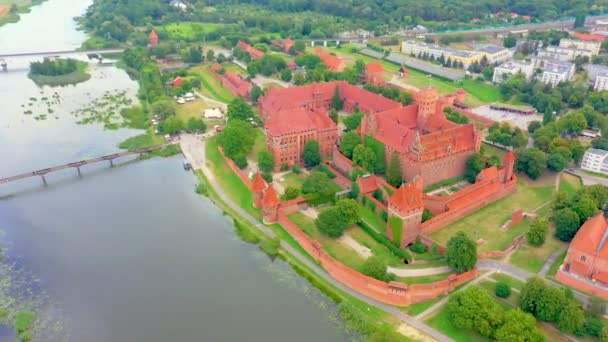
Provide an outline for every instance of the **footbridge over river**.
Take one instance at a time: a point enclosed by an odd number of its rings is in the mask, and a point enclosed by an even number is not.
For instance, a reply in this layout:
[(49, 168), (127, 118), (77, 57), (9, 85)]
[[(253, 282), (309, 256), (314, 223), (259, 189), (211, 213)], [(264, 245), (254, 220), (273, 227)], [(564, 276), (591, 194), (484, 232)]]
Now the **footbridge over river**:
[(86, 55), (91, 57), (101, 59), (102, 54), (109, 54), (122, 53), (126, 49), (120, 48), (111, 48), (109, 49), (81, 50), (70, 50), (52, 51), (30, 52), (10, 53), (6, 53), (0, 54), (0, 68), (3, 70), (7, 70), (9, 60), (25, 58), (36, 58), (40, 57), (45, 58), (52, 57), (56, 57), (68, 55)]
[(135, 150), (116, 153), (90, 159), (78, 161), (29, 172), (16, 175), (4, 178), (0, 178), (0, 185), (17, 181), (33, 177), (41, 177), (43, 184), (46, 185), (47, 183), (45, 176), (50, 173), (72, 168), (77, 170), (79, 176), (82, 173), (80, 168), (86, 165), (107, 161), (112, 168), (116, 159), (128, 156), (137, 155), (141, 156), (155, 150), (163, 149), (170, 145), (177, 143), (179, 141), (174, 141), (169, 143)]

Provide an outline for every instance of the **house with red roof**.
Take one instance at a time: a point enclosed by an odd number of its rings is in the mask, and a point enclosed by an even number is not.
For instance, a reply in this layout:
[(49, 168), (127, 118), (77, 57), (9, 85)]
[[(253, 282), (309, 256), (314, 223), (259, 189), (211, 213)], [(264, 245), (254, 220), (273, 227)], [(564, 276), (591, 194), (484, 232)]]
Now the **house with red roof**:
[(287, 38), (283, 40), (277, 39), (279, 40), (274, 40), (270, 43), (275, 46), (282, 50), (283, 52), (288, 53), (289, 53), (290, 49), (294, 46), (295, 42), (290, 38)]
[(325, 64), (329, 70), (336, 72), (341, 72), (345, 69), (346, 65), (345, 61), (341, 58), (331, 54), (319, 48), (315, 48), (314, 52), (321, 60)]
[(250, 82), (244, 79), (236, 73), (229, 70), (227, 70), (220, 78), (224, 87), (226, 87), (233, 95), (248, 98), (251, 90), (253, 86)]
[(179, 76), (174, 79), (174, 80), (170, 82), (170, 85), (173, 87), (179, 87), (183, 82), (183, 78)]
[(602, 43), (605, 41), (606, 37), (602, 35), (598, 34), (589, 34), (576, 32), (572, 32), (571, 35), (574, 38), (585, 41), (594, 41)]
[(158, 34), (157, 34), (155, 30), (152, 30), (149, 35), (149, 43), (150, 47), (154, 47), (158, 46), (159, 40)]
[(263, 57), (265, 53), (262, 51), (244, 42), (240, 41), (236, 45), (243, 50), (243, 51), (248, 53), (252, 59), (259, 59)]
[(375, 85), (379, 85), (384, 84), (384, 69), (381, 63), (377, 61), (366, 64), (365, 75), (365, 82), (371, 84)]
[(580, 228), (571, 242), (565, 259), (556, 275), (557, 280), (567, 285), (603, 298), (608, 300), (608, 221), (603, 212), (601, 212), (587, 220)]

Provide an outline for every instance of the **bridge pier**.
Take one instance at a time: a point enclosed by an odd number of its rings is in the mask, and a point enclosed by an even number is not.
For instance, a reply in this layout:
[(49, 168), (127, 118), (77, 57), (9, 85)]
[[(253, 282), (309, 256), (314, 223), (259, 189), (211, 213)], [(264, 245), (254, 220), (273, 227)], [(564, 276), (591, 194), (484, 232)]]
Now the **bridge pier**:
[(45, 175), (41, 175), (41, 178), (44, 186), (47, 186), (48, 185), (46, 180)]
[(0, 67), (2, 71), (7, 71), (8, 67), (7, 63), (4, 59), (0, 59)]
[(80, 167), (76, 167), (79, 178), (80, 177), (82, 176)]
[(110, 167), (114, 167), (113, 160), (114, 159), (109, 159), (109, 161)]

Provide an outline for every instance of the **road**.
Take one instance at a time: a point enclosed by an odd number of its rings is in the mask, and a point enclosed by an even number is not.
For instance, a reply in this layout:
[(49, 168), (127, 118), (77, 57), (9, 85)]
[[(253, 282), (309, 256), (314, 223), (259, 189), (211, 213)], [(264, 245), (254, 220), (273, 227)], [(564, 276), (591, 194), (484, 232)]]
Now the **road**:
[(577, 176), (579, 176), (582, 180), (584, 185), (591, 185), (600, 184), (606, 186), (608, 186), (608, 178), (597, 177), (586, 173), (579, 169), (568, 169), (564, 171)]
[[(370, 305), (375, 306), (396, 317), (414, 328), (419, 330), (439, 341), (444, 342), (453, 341), (452, 339), (411, 316), (404, 313), (395, 307), (385, 304), (363, 295), (332, 278), (327, 272), (318, 265), (303, 255), (293, 247), (284, 241), (281, 241), (281, 247), (318, 275), (336, 287), (354, 297)], [(208, 167), (206, 160), (205, 141), (199, 139), (191, 135), (183, 135), (181, 139), (182, 152), (192, 165), (193, 169), (202, 171), (222, 201), (232, 208), (241, 216), (252, 224), (270, 238), (274, 238), (276, 235), (272, 230), (261, 224), (252, 216), (231, 200), (219, 185), (213, 174)]]

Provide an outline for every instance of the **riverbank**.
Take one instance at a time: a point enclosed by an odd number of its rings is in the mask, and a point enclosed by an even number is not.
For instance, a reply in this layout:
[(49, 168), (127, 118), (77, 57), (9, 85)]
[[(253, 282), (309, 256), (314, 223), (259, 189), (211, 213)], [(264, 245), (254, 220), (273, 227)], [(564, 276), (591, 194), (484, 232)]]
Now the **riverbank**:
[[(28, 13), (31, 7), (36, 6), (47, 0), (0, 0), (0, 27), (6, 24), (19, 22), (20, 18), (20, 14)], [(16, 11), (14, 11), (13, 6), (14, 4), (16, 7)]]
[(77, 68), (75, 71), (62, 75), (54, 76), (50, 76), (28, 73), (28, 77), (35, 83), (39, 86), (49, 86), (53, 87), (62, 86), (73, 85), (87, 81), (91, 78), (91, 75), (87, 72), (88, 64), (82, 61), (77, 61)]

